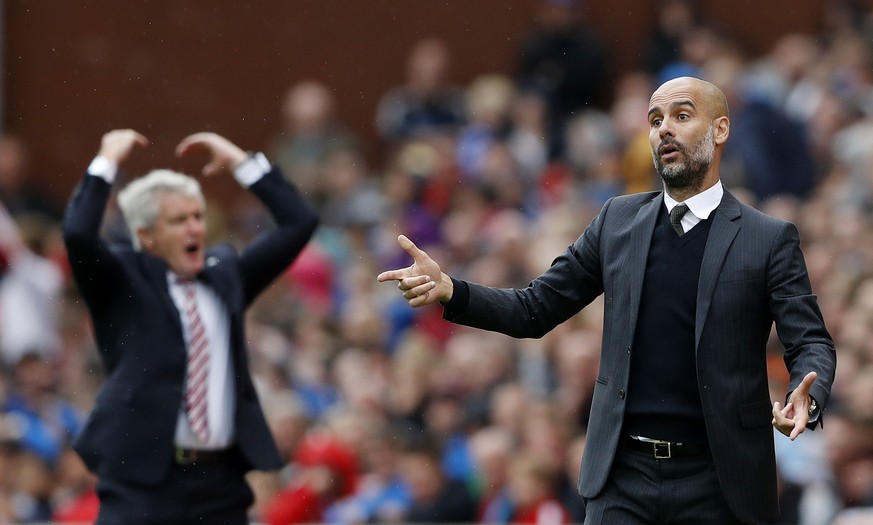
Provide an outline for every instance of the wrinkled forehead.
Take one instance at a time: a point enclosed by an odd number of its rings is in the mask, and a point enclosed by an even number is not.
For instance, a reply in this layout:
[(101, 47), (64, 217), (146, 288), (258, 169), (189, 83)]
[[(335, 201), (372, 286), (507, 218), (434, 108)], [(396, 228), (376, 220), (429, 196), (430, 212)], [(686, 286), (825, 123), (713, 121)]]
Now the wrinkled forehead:
[(701, 107), (704, 101), (704, 96), (700, 85), (690, 81), (681, 79), (677, 79), (666, 83), (659, 87), (651, 96), (649, 105), (649, 109), (663, 109), (672, 105), (684, 103), (688, 103), (696, 107)]

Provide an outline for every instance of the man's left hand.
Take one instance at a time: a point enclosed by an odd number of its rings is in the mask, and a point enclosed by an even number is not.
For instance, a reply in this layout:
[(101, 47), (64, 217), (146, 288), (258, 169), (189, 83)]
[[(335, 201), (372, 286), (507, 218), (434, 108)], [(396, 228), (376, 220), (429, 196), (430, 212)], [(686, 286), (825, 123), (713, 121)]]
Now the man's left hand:
[(794, 440), (804, 431), (809, 421), (809, 411), (811, 404), (809, 393), (811, 387), (817, 377), (816, 372), (810, 372), (804, 378), (799, 385), (791, 394), (784, 408), (779, 402), (774, 402), (772, 411), (773, 417), (772, 424), (778, 431)]
[(202, 171), (203, 175), (208, 177), (224, 171), (232, 171), (249, 157), (246, 152), (222, 136), (209, 132), (199, 132), (184, 138), (176, 148), (176, 154), (181, 157), (195, 151), (204, 151), (210, 155), (210, 160), (204, 167)]

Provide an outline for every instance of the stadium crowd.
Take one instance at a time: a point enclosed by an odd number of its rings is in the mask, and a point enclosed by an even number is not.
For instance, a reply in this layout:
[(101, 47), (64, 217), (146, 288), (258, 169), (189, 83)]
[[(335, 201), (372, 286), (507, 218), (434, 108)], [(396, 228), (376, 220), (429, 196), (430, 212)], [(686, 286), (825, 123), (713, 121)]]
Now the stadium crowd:
[[(251, 364), (265, 413), (287, 467), (277, 473), (252, 473), (249, 479), (257, 496), (251, 519), (272, 525), (312, 522), (581, 523), (585, 513), (575, 487), (599, 358), (602, 310), (596, 303), (540, 340), (518, 340), (448, 324), (439, 307), (412, 310), (391, 286), (375, 282), (379, 271), (409, 264), (394, 239), (402, 232), (440, 261), (451, 275), (493, 286), (524, 286), (572, 242), (610, 196), (661, 188), (652, 166), (646, 117), (649, 95), (662, 81), (681, 75), (700, 76), (721, 87), (730, 100), (732, 125), (721, 177), (727, 188), (750, 204), (798, 224), (812, 282), (838, 350), (838, 375), (822, 429), (791, 442), (775, 433), (784, 524), (847, 525), (873, 521), (873, 180), (873, 11), (828, 8), (821, 34), (784, 34), (764, 56), (745, 56), (739, 44), (694, 15), (690, 1), (667, 1), (637, 70), (607, 84), (609, 56), (593, 31), (576, 23), (566, 2), (546, 2), (538, 28), (520, 50), (516, 73), (484, 72), (466, 86), (451, 83), (449, 46), (437, 38), (422, 39), (410, 50), (406, 82), (385, 94), (373, 115), (386, 154), (383, 164), (369, 167), (358, 137), (339, 121), (330, 86), (310, 79), (291, 86), (281, 108), (284, 126), (263, 150), (321, 211), (322, 225), (300, 259), (251, 309), (247, 323)], [(60, 212), (28, 184), (27, 143), (8, 134), (0, 139), (0, 268), (0, 523), (28, 522), (88, 523), (96, 514), (95, 480), (69, 446), (84, 420), (102, 378), (87, 312), (73, 285), (59, 231)], [(209, 207), (210, 234), (243, 245), (267, 222), (263, 211), (241, 204), (233, 209)], [(774, 401), (784, 395), (786, 376), (780, 343), (774, 336), (768, 354)], [(107, 235), (122, 236), (118, 217), (108, 222)]]

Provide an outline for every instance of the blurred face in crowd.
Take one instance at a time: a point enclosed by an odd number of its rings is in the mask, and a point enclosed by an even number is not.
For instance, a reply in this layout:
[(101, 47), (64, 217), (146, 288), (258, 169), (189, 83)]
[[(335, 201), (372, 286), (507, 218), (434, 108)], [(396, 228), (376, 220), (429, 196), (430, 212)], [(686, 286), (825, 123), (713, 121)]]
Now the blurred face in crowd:
[(717, 87), (699, 80), (685, 77), (666, 82), (652, 95), (649, 107), (650, 142), (655, 167), (668, 189), (700, 191), (712, 185), (718, 178), (716, 158), (727, 138), (728, 126), (726, 102)]
[(164, 260), (173, 272), (182, 278), (193, 278), (204, 268), (204, 259), (206, 235), (203, 206), (198, 198), (180, 193), (172, 192), (162, 192), (159, 196), (159, 212), (152, 228), (137, 230), (141, 245), (146, 252)]

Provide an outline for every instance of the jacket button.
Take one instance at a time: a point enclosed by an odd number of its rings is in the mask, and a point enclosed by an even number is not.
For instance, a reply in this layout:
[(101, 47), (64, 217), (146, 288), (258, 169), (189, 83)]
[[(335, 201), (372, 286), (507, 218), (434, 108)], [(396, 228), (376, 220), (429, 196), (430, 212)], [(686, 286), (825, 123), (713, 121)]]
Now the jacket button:
[(622, 389), (620, 389), (619, 392), (619, 398), (621, 399), (625, 399), (626, 394), (624, 390)]

